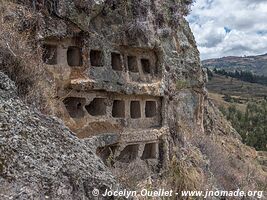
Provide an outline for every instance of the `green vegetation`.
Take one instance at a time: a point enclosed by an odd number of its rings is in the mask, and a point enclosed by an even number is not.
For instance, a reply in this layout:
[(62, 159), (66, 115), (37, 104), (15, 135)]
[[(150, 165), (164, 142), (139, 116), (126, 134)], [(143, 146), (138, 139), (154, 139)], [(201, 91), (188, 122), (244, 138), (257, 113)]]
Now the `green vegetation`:
[[(227, 77), (235, 78), (239, 80), (252, 83), (256, 83), (260, 84), (267, 85), (267, 77), (263, 76), (256, 75), (249, 71), (239, 71), (235, 70), (234, 72), (230, 71), (227, 71), (223, 69), (216, 69), (216, 67), (213, 71), (214, 73), (219, 75), (223, 75)], [(208, 71), (208, 75), (210, 79), (211, 78), (213, 74), (212, 73), (209, 69)]]
[(236, 98), (231, 96), (227, 94), (224, 96), (223, 95), (223, 100), (230, 103), (237, 103), (242, 104), (243, 103), (240, 98)]
[(176, 83), (176, 88), (177, 90), (181, 90), (188, 87), (189, 85), (189, 83), (185, 80), (178, 80)]
[(246, 56), (238, 57), (232, 56), (214, 59), (210, 59), (202, 61), (203, 66), (210, 69), (214, 69), (215, 68), (220, 69), (224, 69), (228, 71), (232, 71), (234, 72), (235, 70), (242, 71), (250, 71), (260, 76), (262, 75), (267, 76), (267, 54), (262, 54), (264, 55), (252, 56)]
[[(174, 156), (173, 156), (170, 162), (169, 168), (168, 169), (165, 173), (164, 175), (167, 181), (168, 186), (172, 188), (174, 192), (180, 194), (177, 196), (171, 197), (170, 199), (176, 200), (177, 198), (181, 199), (182, 198), (181, 193), (181, 191), (190, 190), (196, 190), (196, 188), (200, 188), (199, 181), (201, 179), (201, 175), (194, 167), (190, 166), (188, 166), (187, 162), (184, 160), (179, 160)], [(196, 156), (193, 152), (190, 152), (190, 159), (195, 160)]]
[(214, 73), (213, 74), (209, 79), (208, 83), (206, 85), (208, 89), (209, 92), (224, 95), (229, 95), (233, 97), (236, 97), (244, 99), (252, 100), (252, 102), (255, 98), (257, 100), (261, 100), (267, 97), (267, 85), (253, 83), (242, 81), (236, 78), (227, 77), (223, 75), (219, 75)]
[[(213, 101), (220, 109), (226, 117), (232, 124), (234, 128), (238, 131), (241, 136), (244, 143), (250, 146), (254, 147), (259, 150), (267, 151), (267, 100), (267, 84), (260, 83), (251, 83), (254, 82), (258, 82), (254, 79), (261, 77), (253, 74), (249, 72), (227, 72), (224, 70), (217, 70), (213, 71), (207, 68), (207, 73), (209, 78), (209, 82), (207, 83), (207, 87), (211, 95)], [(265, 78), (267, 82), (267, 77), (263, 77), (262, 81)]]
[(259, 103), (248, 103), (246, 110), (244, 113), (240, 111), (233, 105), (227, 108), (221, 107), (220, 108), (221, 111), (232, 124), (234, 128), (238, 131), (241, 136), (244, 143), (250, 146), (254, 147), (258, 150), (265, 151), (267, 151), (267, 100), (264, 100)]
[(207, 73), (209, 81), (212, 80), (213, 74), (213, 73), (209, 68), (205, 68), (207, 69)]

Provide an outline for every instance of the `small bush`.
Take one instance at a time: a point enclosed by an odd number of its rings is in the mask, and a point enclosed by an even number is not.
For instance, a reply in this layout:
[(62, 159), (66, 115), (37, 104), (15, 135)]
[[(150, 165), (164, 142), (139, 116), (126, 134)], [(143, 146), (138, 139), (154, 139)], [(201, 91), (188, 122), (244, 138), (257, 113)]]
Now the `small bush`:
[(189, 85), (187, 81), (185, 80), (178, 80), (176, 83), (176, 88), (177, 90), (181, 90), (187, 88)]

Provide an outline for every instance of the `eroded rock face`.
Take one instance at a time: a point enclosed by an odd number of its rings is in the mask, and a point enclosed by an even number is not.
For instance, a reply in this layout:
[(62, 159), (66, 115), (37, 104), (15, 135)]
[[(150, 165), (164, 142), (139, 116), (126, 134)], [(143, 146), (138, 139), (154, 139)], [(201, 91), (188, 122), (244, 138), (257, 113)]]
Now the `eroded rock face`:
[(115, 183), (113, 177), (99, 158), (95, 154), (96, 145), (94, 141), (83, 141), (78, 139), (69, 129), (64, 126), (62, 122), (55, 118), (45, 116), (31, 109), (22, 103), (16, 95), (16, 89), (13, 82), (10, 81), (7, 76), (0, 72), (0, 184), (0, 199), (93, 199), (92, 192), (93, 188), (100, 188), (102, 191)]
[[(75, 152), (76, 159), (59, 160), (56, 166), (68, 162), (77, 162), (81, 168), (75, 176), (79, 181), (90, 179), (93, 172), (100, 173), (94, 166), (104, 166), (99, 162), (81, 166), (78, 160), (88, 158), (94, 157), (93, 150), (98, 155), (122, 183), (136, 190), (138, 186), (147, 187), (146, 178), (152, 179), (151, 187), (171, 188), (178, 192), (182, 189), (189, 190), (201, 190), (212, 189), (235, 190), (236, 186), (246, 189), (252, 189), (265, 182), (266, 175), (258, 164), (253, 161), (258, 157), (256, 151), (243, 145), (240, 141), (238, 135), (208, 100), (207, 92), (204, 87), (205, 77), (200, 64), (199, 55), (192, 32), (183, 16), (187, 13), (189, 1), (169, 0), (165, 1), (157, 0), (100, 1), (92, 0), (84, 1), (53, 0), (33, 5), (32, 1), (19, 5), (15, 4), (19, 9), (14, 9), (14, 4), (3, 6), (3, 16), (10, 14), (6, 24), (15, 21), (16, 17), (12, 20), (11, 10), (15, 16), (18, 11), (24, 9), (38, 19), (33, 34), (29, 38), (29, 42), (34, 38), (41, 53), (31, 57), (46, 73), (39, 78), (42, 83), (42, 90), (51, 114), (61, 118), (80, 140), (73, 136), (67, 137), (55, 126), (59, 123), (53, 120), (49, 124), (52, 132), (58, 134), (47, 135), (50, 131), (44, 133), (47, 140), (37, 139), (37, 147), (42, 140), (46, 144), (43, 153), (57, 150), (58, 154), (51, 154), (51, 159), (64, 155), (62, 148), (66, 147), (66, 152)], [(85, 185), (83, 190), (79, 185), (67, 191), (68, 194), (86, 195), (92, 185)], [(247, 166), (255, 176), (248, 179)], [(55, 196), (57, 186), (48, 186)], [(52, 174), (45, 174), (40, 180), (45, 180)], [(100, 177), (105, 179), (106, 174), (102, 173)], [(11, 116), (19, 111), (13, 110)], [(43, 162), (49, 167), (49, 161)], [(62, 168), (69, 171), (74, 168)], [(25, 114), (23, 120), (29, 119)], [(24, 148), (20, 152), (28, 152)], [(65, 176), (59, 173), (65, 181)], [(17, 55), (21, 54), (13, 49)], [(69, 188), (69, 182), (65, 183)]]
[[(175, 130), (178, 122), (192, 131), (197, 130), (203, 132), (202, 119), (202, 107), (204, 95), (204, 82), (194, 38), (187, 23), (183, 17), (189, 4), (184, 1), (154, 1), (150, 0), (138, 1), (63, 1), (57, 4), (53, 11), (55, 15), (66, 20), (60, 20), (61, 26), (55, 26), (59, 21), (54, 16), (42, 15), (40, 27), (37, 35), (42, 41), (43, 54), (42, 61), (53, 78), (56, 90), (51, 99), (51, 107), (56, 115), (63, 119), (67, 126), (81, 138), (88, 138), (106, 133), (113, 133), (118, 136), (118, 140), (109, 146), (99, 148), (98, 152), (104, 161), (112, 157), (114, 166), (137, 161), (150, 168), (160, 171), (163, 166), (167, 166), (169, 158), (168, 139), (171, 130)], [(73, 23), (72, 27), (67, 24)], [(166, 147), (163, 151), (162, 146)]]

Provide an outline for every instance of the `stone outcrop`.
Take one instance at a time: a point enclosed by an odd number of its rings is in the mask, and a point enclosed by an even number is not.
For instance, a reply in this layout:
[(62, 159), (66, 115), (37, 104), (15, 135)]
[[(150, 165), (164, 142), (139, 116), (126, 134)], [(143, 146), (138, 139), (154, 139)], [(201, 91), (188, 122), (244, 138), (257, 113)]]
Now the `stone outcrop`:
[[(183, 18), (182, 10), (186, 10), (186, 4), (182, 2), (143, 1), (138, 3), (134, 1), (88, 1), (83, 3), (79, 1), (72, 2), (64, 1), (55, 5), (51, 12), (58, 17), (43, 15), (37, 33), (39, 41), (43, 50), (42, 61), (46, 69), (54, 80), (53, 84), (56, 90), (51, 99), (52, 112), (62, 119), (68, 127), (76, 133), (79, 138), (88, 138), (106, 133), (113, 133), (118, 136), (118, 140), (112, 145), (99, 148), (97, 152), (104, 161), (111, 157), (115, 163), (129, 163), (133, 161), (148, 163), (148, 168), (159, 168), (163, 165), (167, 166), (169, 149), (161, 150), (162, 146), (168, 147), (167, 140), (173, 119), (173, 109), (181, 109), (173, 103), (179, 99), (178, 91), (184, 89), (180, 97), (189, 95), (201, 101), (201, 93), (204, 84), (197, 51), (192, 34), (187, 23)], [(197, 111), (197, 123), (192, 115), (191, 127), (201, 129), (201, 112), (197, 103), (190, 108)], [(186, 89), (196, 87), (196, 92)], [(67, 29), (71, 22), (75, 25)], [(175, 19), (175, 14), (180, 15)], [(61, 22), (61, 26), (56, 25)]]
[[(214, 189), (234, 190), (238, 187), (244, 189), (257, 189), (259, 185), (264, 185), (266, 174), (257, 159), (257, 152), (241, 143), (238, 134), (209, 101), (205, 87), (206, 76), (201, 67), (199, 56), (194, 37), (184, 16), (188, 11), (188, 7), (191, 1), (181, 0), (144, 0), (140, 1), (132, 0), (125, 1), (101, 0), (72, 1), (68, 0), (51, 0), (46, 2), (34, 1), (26, 1), (19, 4), (9, 3), (3, 5), (4, 27), (8, 24), (19, 24), (21, 28), (11, 36), (20, 38), (28, 33), (27, 41), (35, 41), (35, 46), (23, 43), (16, 49), (12, 48), (15, 56), (24, 55), (22, 60), (27, 58), (36, 64), (38, 71), (42, 72), (37, 78), (36, 91), (42, 91), (46, 110), (59, 118), (72, 130), (74, 135), (55, 120), (39, 115), (41, 118), (50, 119), (49, 127), (41, 124), (47, 131), (39, 135), (47, 140), (35, 138), (36, 146), (45, 141), (43, 153), (57, 150), (58, 154), (51, 153), (51, 159), (61, 166), (67, 161), (56, 161), (57, 155), (61, 157), (68, 152), (75, 154), (75, 159), (68, 155), (69, 168), (62, 168), (85, 184), (82, 190), (80, 184), (67, 192), (86, 196), (91, 187), (87, 181), (96, 172), (97, 183), (113, 183), (112, 178), (92, 151), (96, 153), (116, 177), (124, 186), (136, 189), (141, 186), (170, 188), (178, 192), (183, 189), (189, 190)], [(79, 169), (76, 174), (72, 171), (75, 161)], [(28, 19), (26, 24), (19, 22), (23, 15)], [(48, 185), (49, 191), (56, 192), (55, 186)], [(26, 47), (36, 49), (36, 56), (31, 52)], [(45, 174), (40, 180), (44, 180), (52, 174)], [(49, 167), (49, 161), (45, 160), (41, 162)], [(26, 62), (25, 66), (30, 69), (35, 69)], [(27, 111), (22, 120), (28, 120)], [(62, 181), (67, 179), (62, 171)], [(30, 56), (20, 53), (28, 51)], [(1, 33), (5, 33), (7, 29), (3, 28)], [(29, 152), (23, 148), (20, 152)], [(9, 44), (12, 40), (3, 41)], [(13, 114), (20, 111), (12, 110)], [(96, 166), (101, 166), (98, 172)], [(72, 195), (69, 199), (76, 199)], [(253, 172), (253, 176), (247, 172)], [(55, 179), (61, 177), (61, 173)], [(107, 181), (101, 181), (107, 177)]]
[(85, 141), (79, 140), (69, 129), (65, 127), (61, 121), (55, 118), (45, 116), (31, 109), (25, 105), (18, 99), (16, 89), (13, 82), (10, 81), (7, 76), (0, 72), (0, 184), (0, 199), (89, 199), (93, 199), (92, 190), (96, 188), (103, 190), (115, 184), (114, 178), (99, 158), (95, 154), (96, 148), (94, 139)]

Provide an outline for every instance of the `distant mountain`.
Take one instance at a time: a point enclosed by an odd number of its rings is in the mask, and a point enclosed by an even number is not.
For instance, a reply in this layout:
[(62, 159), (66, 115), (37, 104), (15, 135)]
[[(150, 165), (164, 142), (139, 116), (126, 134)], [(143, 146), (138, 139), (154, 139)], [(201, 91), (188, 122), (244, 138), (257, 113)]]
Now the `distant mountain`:
[(263, 54), (265, 55), (251, 56), (237, 57), (233, 56), (225, 57), (222, 58), (210, 59), (202, 61), (203, 67), (212, 68), (222, 68), (228, 71), (238, 70), (249, 71), (250, 71), (258, 75), (262, 75), (267, 76), (267, 54)]

